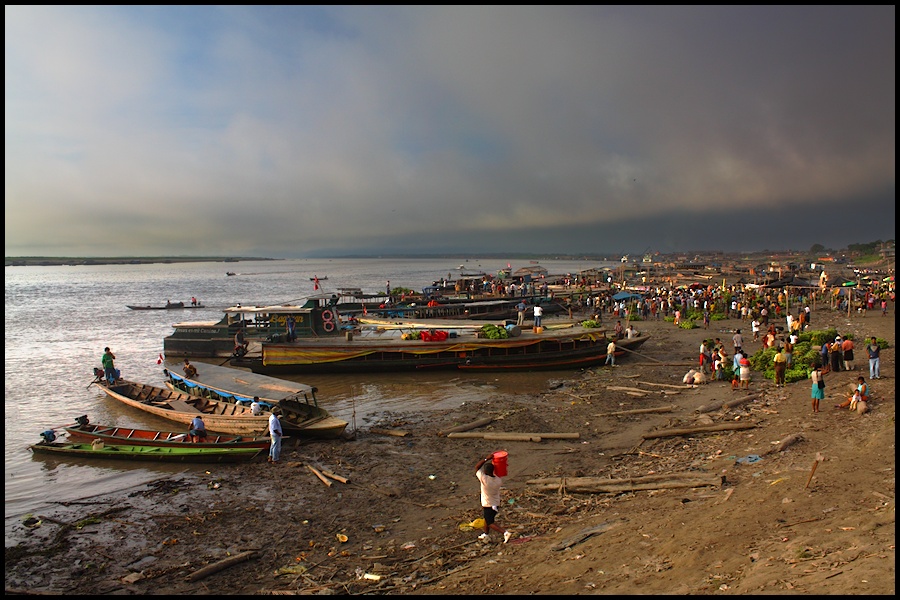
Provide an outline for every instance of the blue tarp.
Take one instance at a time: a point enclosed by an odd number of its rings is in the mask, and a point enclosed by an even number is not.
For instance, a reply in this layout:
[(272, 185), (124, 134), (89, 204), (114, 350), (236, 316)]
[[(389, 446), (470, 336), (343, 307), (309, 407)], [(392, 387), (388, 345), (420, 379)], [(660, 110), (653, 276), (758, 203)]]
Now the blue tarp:
[(613, 300), (618, 301), (629, 299), (642, 299), (643, 297), (639, 294), (629, 292), (623, 291), (612, 296)]

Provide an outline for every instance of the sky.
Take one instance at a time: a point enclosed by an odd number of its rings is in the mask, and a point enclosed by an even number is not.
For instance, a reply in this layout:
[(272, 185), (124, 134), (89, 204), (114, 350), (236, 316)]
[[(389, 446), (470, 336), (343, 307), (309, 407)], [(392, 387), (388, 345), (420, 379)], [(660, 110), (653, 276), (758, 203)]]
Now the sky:
[(895, 7), (889, 6), (622, 7), (618, 6), (422, 7), (371, 6), (215, 7), (201, 6), (5, 6), (5, 256), (247, 256), (291, 258), (362, 255), (468, 253), (612, 254), (649, 252), (799, 250), (895, 239)]

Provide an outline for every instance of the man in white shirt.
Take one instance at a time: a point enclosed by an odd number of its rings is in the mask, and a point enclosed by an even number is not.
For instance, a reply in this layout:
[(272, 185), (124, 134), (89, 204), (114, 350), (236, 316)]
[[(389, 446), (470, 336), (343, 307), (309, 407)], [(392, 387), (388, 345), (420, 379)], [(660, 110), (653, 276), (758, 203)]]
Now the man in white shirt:
[(278, 417), (281, 411), (277, 406), (272, 409), (272, 413), (269, 418), (269, 431), (271, 438), (271, 444), (268, 462), (275, 463), (279, 463), (281, 449), (282, 435), (283, 435), (280, 421)]
[(541, 327), (541, 322), (543, 311), (542, 307), (536, 304), (533, 309), (534, 317), (534, 327)]

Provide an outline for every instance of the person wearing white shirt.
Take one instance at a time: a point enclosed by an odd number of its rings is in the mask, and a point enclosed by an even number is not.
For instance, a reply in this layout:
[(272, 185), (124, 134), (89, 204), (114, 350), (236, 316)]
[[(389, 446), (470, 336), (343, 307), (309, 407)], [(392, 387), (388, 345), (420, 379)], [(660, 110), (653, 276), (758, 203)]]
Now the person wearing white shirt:
[(271, 444), (268, 462), (275, 463), (279, 463), (281, 448), (282, 436), (283, 436), (281, 423), (278, 417), (281, 411), (277, 406), (272, 409), (272, 413), (269, 418), (269, 431), (271, 438)]

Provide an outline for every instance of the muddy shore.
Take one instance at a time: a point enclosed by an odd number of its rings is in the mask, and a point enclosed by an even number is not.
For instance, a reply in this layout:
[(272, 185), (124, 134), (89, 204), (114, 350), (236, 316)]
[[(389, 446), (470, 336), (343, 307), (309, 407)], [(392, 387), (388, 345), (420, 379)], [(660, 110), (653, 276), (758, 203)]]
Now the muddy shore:
[[(359, 593), (382, 594), (771, 594), (894, 594), (895, 510), (894, 313), (851, 317), (825, 309), (814, 312), (814, 329), (832, 326), (860, 341), (873, 335), (889, 340), (868, 415), (833, 409), (859, 373), (869, 378), (867, 360), (857, 360), (857, 371), (830, 374), (822, 413), (812, 413), (808, 380), (778, 388), (755, 372), (749, 394), (721, 381), (686, 389), (681, 378), (695, 361), (700, 339), (720, 336), (726, 343), (739, 320), (713, 321), (709, 329), (683, 330), (663, 321), (634, 324), (654, 337), (617, 366), (563, 374), (552, 390), (423, 414), (389, 413), (371, 427), (358, 430), (355, 441), (309, 442), (285, 448), (281, 464), (225, 465), (66, 505), (42, 515), (39, 527), (20, 526), (5, 544), (5, 585), (8, 594), (246, 594)], [(480, 515), (474, 463), (500, 447), (510, 452), (499, 523), (516, 534), (507, 545), (497, 538), (483, 544), (465, 525)], [(446, 429), (487, 417), (494, 420), (474, 432), (578, 432), (578, 439), (507, 441), (445, 437)], [(571, 489), (579, 477), (668, 483), (637, 491), (581, 492)], [(746, 425), (748, 428), (646, 438), (652, 431), (712, 425)], [(743, 395), (752, 400), (705, 413), (696, 409)], [(309, 466), (348, 478), (324, 485)], [(693, 488), (673, 485), (686, 474), (704, 481)], [(528, 481), (566, 478), (547, 491)], [(796, 441), (783, 450), (768, 452), (793, 435)], [(670, 407), (667, 412), (609, 413)], [(407, 433), (403, 436), (374, 433), (372, 428)]]

